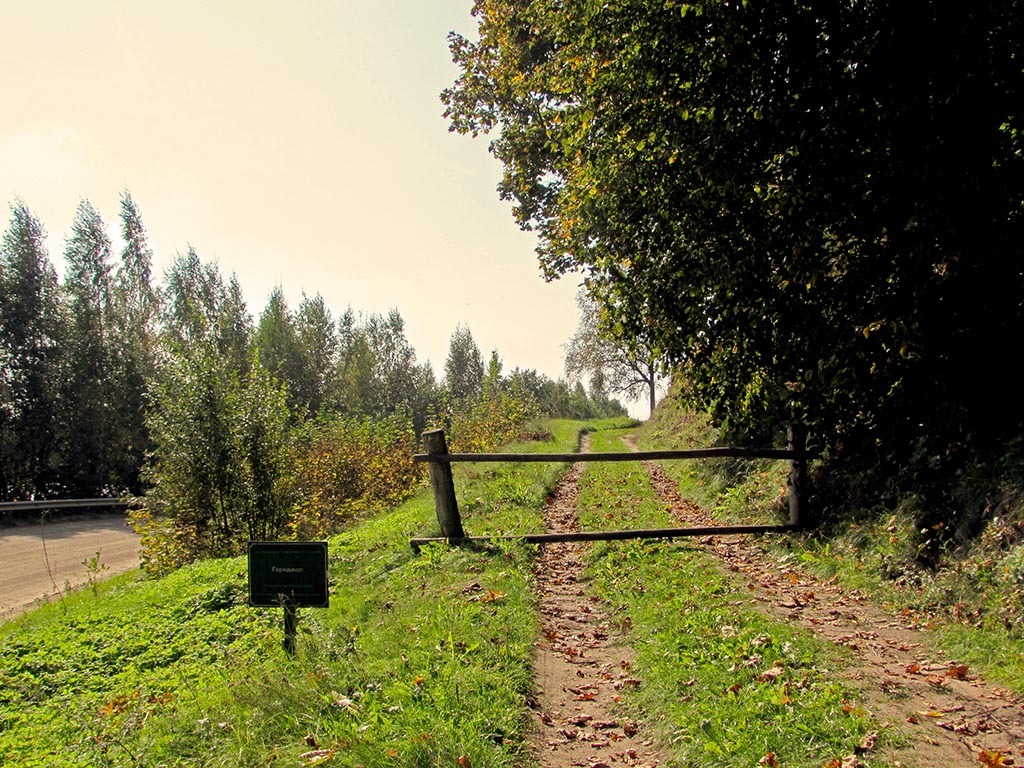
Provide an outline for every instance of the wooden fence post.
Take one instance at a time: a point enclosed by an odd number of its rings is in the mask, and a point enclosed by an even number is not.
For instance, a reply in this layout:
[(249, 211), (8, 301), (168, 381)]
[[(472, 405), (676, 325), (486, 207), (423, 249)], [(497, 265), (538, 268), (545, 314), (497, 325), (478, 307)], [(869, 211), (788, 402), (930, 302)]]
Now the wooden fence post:
[[(458, 508), (450, 462), (432, 460), (428, 458), (429, 464), (429, 476), (434, 495), (437, 518), (440, 525), (442, 536), (448, 539), (465, 537)], [(428, 455), (444, 455), (448, 453), (444, 431), (440, 429), (426, 430), (422, 435), (425, 450)]]
[(806, 517), (807, 507), (805, 498), (807, 483), (807, 466), (805, 453), (806, 443), (806, 436), (802, 427), (790, 423), (788, 430), (788, 450), (798, 452), (798, 456), (791, 459), (788, 483), (789, 525), (795, 528), (801, 527)]

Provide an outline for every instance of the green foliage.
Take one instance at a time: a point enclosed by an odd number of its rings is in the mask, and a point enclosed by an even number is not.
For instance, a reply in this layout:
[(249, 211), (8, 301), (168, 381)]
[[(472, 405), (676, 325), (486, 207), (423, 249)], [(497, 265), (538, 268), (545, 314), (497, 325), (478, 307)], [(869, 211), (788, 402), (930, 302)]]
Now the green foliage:
[(269, 297), (267, 305), (260, 317), (253, 342), (254, 348), (270, 373), (287, 387), (290, 410), (298, 416), (304, 414), (309, 405), (306, 395), (309, 391), (306, 381), (305, 359), (296, 323), (280, 286), (276, 286)]
[(32, 494), (50, 492), (56, 485), (56, 449), (53, 423), (60, 383), (60, 346), (63, 335), (63, 321), (56, 274), (46, 255), (44, 228), (22, 202), (12, 205), (11, 223), (0, 245), (0, 493), (4, 499), (26, 498)]
[(537, 401), (539, 412), (550, 418), (560, 418), (581, 420), (598, 419), (626, 415), (626, 409), (620, 402), (611, 398), (602, 391), (592, 391), (588, 394), (578, 381), (576, 387), (570, 387), (566, 381), (561, 379), (554, 381), (532, 369), (524, 369), (515, 368), (506, 380), (506, 386), (514, 391), (519, 391), (527, 394)]
[(470, 329), (459, 326), (453, 333), (450, 340), (449, 352), (445, 362), (444, 375), (444, 384), (450, 397), (456, 402), (476, 400), (482, 394), (484, 375), (484, 368), (481, 353), (472, 336)]
[(449, 450), (463, 453), (488, 452), (515, 440), (526, 423), (539, 414), (536, 402), (525, 392), (497, 390), (473, 400), (464, 400), (452, 416)]
[[(473, 134), (495, 131), (491, 149), (505, 167), (499, 193), (513, 202), (518, 224), (538, 234), (540, 262), (550, 277), (580, 269), (618, 337), (658, 349), (686, 380), (685, 394), (736, 442), (775, 440), (786, 421), (797, 418), (832, 461), (856, 474), (872, 471), (863, 494), (914, 488), (946, 502), (958, 477), (980, 463), (992, 472), (1016, 471), (1019, 450), (1001, 467), (1007, 444), (1024, 430), (1024, 406), (1011, 377), (986, 374), (1024, 329), (1019, 244), (1024, 238), (1024, 118), (1019, 61), (1024, 52), (1024, 11), (1019, 0), (1004, 0), (979, 7), (888, 3), (820, 4), (696, 2), (683, 6), (634, 0), (605, 5), (477, 0), (478, 36), (451, 35), (451, 50), (461, 75), (443, 95), (452, 130)], [(979, 476), (981, 494), (995, 485)]]
[(408, 422), (397, 417), (387, 419), (341, 418), (311, 424), (297, 443), (295, 463), (295, 492), (298, 500), (290, 516), (289, 533), (299, 539), (321, 539), (358, 520), (396, 505), (407, 497), (424, 478), (424, 467), (412, 461), (417, 448), (417, 439)]
[(149, 421), (154, 445), (152, 463), (146, 472), (150, 487), (140, 508), (131, 515), (143, 539), (143, 561), (148, 570), (163, 572), (200, 557), (238, 554), (246, 541), (275, 539), (284, 532), (292, 497), (290, 440), (286, 394), (256, 359), (246, 379), (240, 380), (210, 348), (201, 346), (187, 354), (181, 353), (168, 364), (155, 397), (155, 406)]
[(110, 244), (103, 221), (91, 204), (82, 200), (75, 217), (65, 255), (67, 268), (63, 288), (69, 313), (68, 330), (65, 349), (65, 367), (60, 396), (60, 407), (62, 411), (62, 484), (70, 497), (87, 498), (122, 492), (126, 483), (113, 476), (124, 434), (118, 408), (123, 399), (116, 395), (122, 383), (118, 362), (118, 351), (113, 345), (118, 318), (115, 312)]
[[(493, 551), (434, 546), (415, 556), (407, 539), (436, 530), (432, 498), (425, 489), (399, 506), (355, 522), (330, 540), (331, 608), (301, 610), (296, 655), (283, 653), (281, 612), (246, 607), (245, 560), (233, 558), (192, 563), (160, 579), (126, 575), (97, 585), (98, 599), (88, 589), (68, 595), (62, 606), (51, 604), (0, 626), (0, 762), (56, 768), (141, 765), (254, 766), (300, 763), (300, 755), (324, 749), (325, 765), (347, 766), (388, 764), (406, 768), (428, 765), (520, 766), (526, 759), (532, 650), (536, 637), (531, 548), (511, 544)], [(541, 446), (548, 450), (570, 450), (579, 426), (560, 422), (550, 427), (558, 442)], [(530, 497), (534, 521), (545, 491)], [(558, 468), (535, 465), (552, 483)]]

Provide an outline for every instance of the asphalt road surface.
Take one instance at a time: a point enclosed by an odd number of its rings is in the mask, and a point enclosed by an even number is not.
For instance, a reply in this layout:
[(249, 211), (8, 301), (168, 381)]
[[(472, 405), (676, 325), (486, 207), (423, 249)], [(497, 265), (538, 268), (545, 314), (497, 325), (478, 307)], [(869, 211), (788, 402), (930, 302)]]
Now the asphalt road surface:
[(89, 572), (84, 562), (98, 555), (98, 563), (108, 567), (97, 575), (102, 578), (139, 567), (139, 538), (126, 523), (125, 515), (107, 516), (0, 528), (0, 622), (36, 603), (56, 597), (69, 586), (73, 588), (88, 583)]

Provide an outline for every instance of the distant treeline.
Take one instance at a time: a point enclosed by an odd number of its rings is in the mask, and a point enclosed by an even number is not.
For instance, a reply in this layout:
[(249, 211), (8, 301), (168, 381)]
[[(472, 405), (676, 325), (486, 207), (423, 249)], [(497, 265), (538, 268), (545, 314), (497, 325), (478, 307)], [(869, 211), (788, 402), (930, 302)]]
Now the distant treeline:
[[(361, 315), (349, 308), (335, 318), (320, 295), (304, 295), (297, 309), (289, 307), (281, 290), (276, 288), (256, 321), (247, 309), (237, 277), (222, 275), (215, 263), (204, 262), (192, 247), (177, 255), (158, 286), (152, 277), (153, 259), (137, 204), (124, 192), (119, 210), (123, 249), (115, 255), (102, 218), (88, 201), (81, 201), (66, 241), (64, 278), (60, 281), (44, 246), (44, 228), (23, 202), (15, 201), (0, 250), (0, 499), (142, 495), (166, 480), (172, 457), (183, 452), (191, 456), (183, 465), (193, 475), (224, 476), (225, 487), (245, 479), (228, 458), (235, 451), (247, 456), (249, 483), (280, 483), (282, 472), (267, 474), (269, 464), (284, 460), (269, 447), (277, 440), (292, 455), (297, 437), (333, 420), (389, 422), (416, 436), (428, 425), (452, 426), (459, 416), (502, 400), (519, 416), (546, 415), (588, 418), (625, 413), (622, 405), (603, 394), (552, 380), (532, 369), (504, 373), (497, 350), (485, 361), (468, 328), (456, 327), (440, 380), (427, 362), (418, 362), (397, 308), (386, 315)], [(250, 503), (266, 508), (272, 487), (252, 489)]]

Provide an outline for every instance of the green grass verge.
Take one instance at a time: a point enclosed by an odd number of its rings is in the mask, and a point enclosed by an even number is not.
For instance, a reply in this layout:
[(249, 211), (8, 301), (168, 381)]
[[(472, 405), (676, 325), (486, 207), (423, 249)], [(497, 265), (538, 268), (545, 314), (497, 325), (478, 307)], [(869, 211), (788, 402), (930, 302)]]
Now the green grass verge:
[[(245, 558), (200, 562), (158, 580), (126, 575), (34, 611), (0, 626), (0, 764), (15, 766), (87, 766), (454, 765), (462, 757), (474, 766), (523, 765), (531, 653), (537, 625), (531, 578), (534, 549), (514, 544), (478, 550), (429, 546), (415, 556), (408, 539), (438, 534), (431, 493), (426, 489), (398, 508), (329, 540), (330, 609), (301, 609), (297, 653), (291, 658), (282, 651), (283, 617), (279, 610), (248, 608)], [(544, 464), (457, 466), (456, 481), (467, 530), (475, 533), (541, 529), (541, 506), (563, 467)], [(512, 447), (517, 451), (574, 451), (578, 443), (579, 423), (555, 422), (549, 440)]]
[[(538, 627), (531, 577), (536, 548), (505, 542), (478, 548), (426, 547), (416, 556), (407, 541), (438, 532), (429, 490), (330, 540), (331, 608), (301, 610), (297, 653), (290, 657), (282, 651), (283, 618), (279, 610), (248, 608), (244, 558), (201, 562), (157, 581), (126, 574), (0, 625), (0, 764), (16, 766), (517, 766), (532, 765), (526, 750), (532, 650)], [(771, 622), (751, 609), (742, 588), (690, 543), (602, 543), (591, 547), (587, 583), (629, 635), (643, 686), (623, 692), (623, 706), (654, 723), (675, 764), (693, 766), (755, 765), (770, 752), (785, 766), (821, 765), (829, 756), (849, 755), (870, 724), (838, 680), (843, 657), (794, 628)], [(456, 483), (465, 529), (472, 535), (542, 530), (541, 508), (564, 466), (524, 463), (455, 466)], [(661, 527), (671, 523), (638, 464), (589, 464), (579, 496), (583, 528)], [(620, 450), (621, 421), (590, 425), (562, 421), (549, 425), (550, 438), (511, 448), (516, 451), (571, 452), (583, 425), (593, 430), (594, 450)]]

